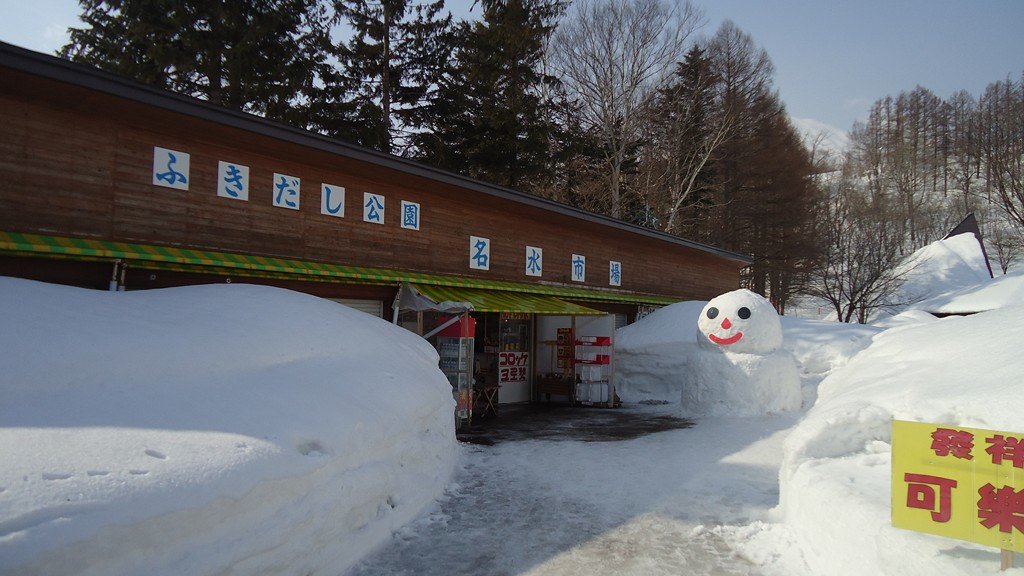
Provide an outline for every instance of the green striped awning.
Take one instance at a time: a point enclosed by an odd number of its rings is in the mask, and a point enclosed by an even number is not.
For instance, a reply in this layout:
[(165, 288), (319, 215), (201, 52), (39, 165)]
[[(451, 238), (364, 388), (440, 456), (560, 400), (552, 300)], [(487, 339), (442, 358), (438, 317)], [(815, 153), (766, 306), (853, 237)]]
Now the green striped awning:
[(474, 312), (517, 312), (558, 315), (604, 315), (608, 313), (568, 302), (552, 296), (468, 288), (410, 284), (415, 290), (436, 303), (447, 302), (469, 302), (472, 306)]
[(310, 281), (397, 285), (407, 282), (422, 286), (475, 289), (492, 292), (506, 292), (522, 296), (533, 294), (573, 300), (659, 305), (671, 304), (679, 299), (601, 289), (515, 282), (357, 266), (188, 248), (0, 231), (0, 254), (91, 260), (125, 260), (131, 267), (224, 275)]

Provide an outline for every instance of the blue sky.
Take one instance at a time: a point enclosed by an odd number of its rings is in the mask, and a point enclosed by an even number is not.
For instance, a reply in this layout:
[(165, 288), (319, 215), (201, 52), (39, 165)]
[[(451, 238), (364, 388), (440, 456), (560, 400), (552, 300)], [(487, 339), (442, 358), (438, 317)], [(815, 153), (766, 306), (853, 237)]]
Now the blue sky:
[[(695, 0), (705, 11), (708, 23), (701, 32), (710, 36), (724, 19), (731, 19), (767, 51), (776, 67), (775, 84), (792, 117), (821, 121), (841, 130), (849, 130), (855, 120), (864, 118), (872, 101), (923, 85), (945, 99), (960, 88), (978, 96), (988, 83), (1011, 76), (1018, 80), (1024, 67), (1024, 0)], [(0, 0), (0, 40), (43, 52), (51, 52), (66, 42), (66, 28), (78, 24), (79, 5), (75, 0)], [(463, 15), (472, 0), (448, 0), (451, 9)]]

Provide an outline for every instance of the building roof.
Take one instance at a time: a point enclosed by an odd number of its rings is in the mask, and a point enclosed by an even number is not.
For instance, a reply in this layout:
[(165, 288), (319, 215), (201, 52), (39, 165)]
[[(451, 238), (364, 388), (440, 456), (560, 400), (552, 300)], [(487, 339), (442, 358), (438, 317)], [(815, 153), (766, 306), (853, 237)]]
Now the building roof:
[(96, 68), (0, 42), (0, 65), (29, 74), (90, 89), (106, 94), (295, 144), (465, 189), (637, 234), (662, 241), (698, 250), (744, 264), (753, 262), (749, 256), (681, 238), (677, 236), (627, 223), (619, 220), (511, 189), (491, 184), (400, 157), (361, 147), (322, 135), (195, 98), (146, 85)]

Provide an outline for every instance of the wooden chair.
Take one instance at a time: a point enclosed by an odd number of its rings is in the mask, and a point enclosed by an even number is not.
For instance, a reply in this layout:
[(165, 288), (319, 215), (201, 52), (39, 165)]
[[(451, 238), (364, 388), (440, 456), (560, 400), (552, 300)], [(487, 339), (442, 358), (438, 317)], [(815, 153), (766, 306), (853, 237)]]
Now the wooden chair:
[(477, 388), (477, 393), (473, 395), (476, 402), (474, 409), (474, 413), (482, 417), (486, 416), (490, 414), (498, 416), (498, 397), (500, 386), (496, 385), (484, 385)]

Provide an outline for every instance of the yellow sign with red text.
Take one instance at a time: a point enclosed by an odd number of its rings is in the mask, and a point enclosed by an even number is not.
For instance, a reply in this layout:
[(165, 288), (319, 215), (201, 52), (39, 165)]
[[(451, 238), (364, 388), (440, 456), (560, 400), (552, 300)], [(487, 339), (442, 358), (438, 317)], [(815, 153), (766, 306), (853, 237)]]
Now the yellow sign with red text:
[(924, 423), (893, 420), (892, 434), (892, 522), (895, 527), (933, 534), (1024, 553), (1024, 434)]

